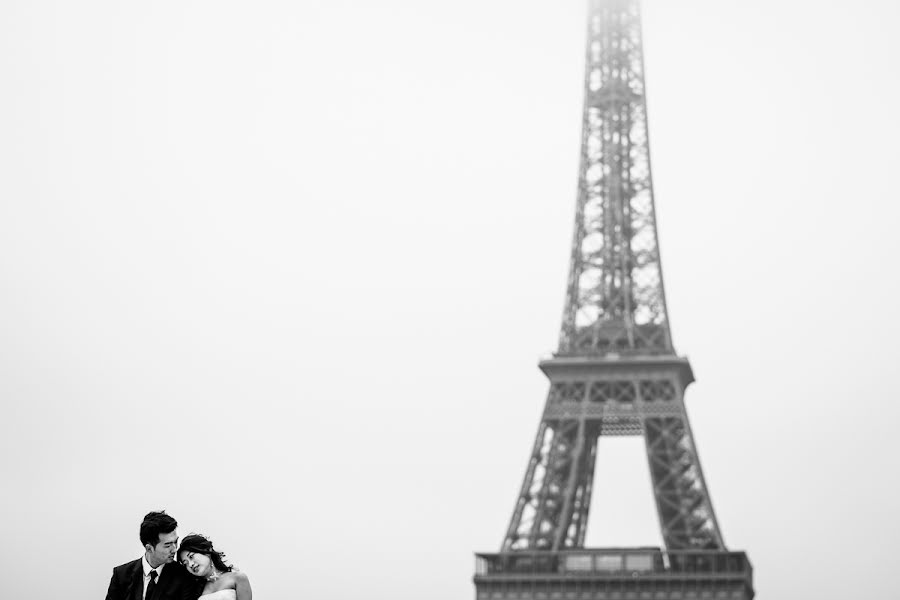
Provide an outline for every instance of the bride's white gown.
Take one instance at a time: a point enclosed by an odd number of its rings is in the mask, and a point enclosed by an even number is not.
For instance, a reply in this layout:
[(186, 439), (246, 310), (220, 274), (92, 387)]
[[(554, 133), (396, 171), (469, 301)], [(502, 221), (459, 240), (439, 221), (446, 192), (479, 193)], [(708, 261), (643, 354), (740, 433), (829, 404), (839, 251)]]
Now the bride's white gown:
[(236, 590), (232, 589), (224, 589), (213, 593), (207, 594), (200, 596), (198, 600), (236, 600)]

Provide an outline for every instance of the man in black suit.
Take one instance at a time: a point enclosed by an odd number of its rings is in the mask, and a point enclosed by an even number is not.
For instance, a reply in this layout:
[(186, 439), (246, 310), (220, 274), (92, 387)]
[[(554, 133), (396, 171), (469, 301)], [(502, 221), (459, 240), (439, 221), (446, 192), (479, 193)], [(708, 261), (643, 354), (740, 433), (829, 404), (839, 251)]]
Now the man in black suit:
[(175, 561), (178, 540), (176, 520), (163, 511), (147, 513), (141, 524), (139, 536), (145, 551), (142, 557), (114, 568), (107, 595), (105, 600), (196, 600), (200, 594), (202, 581), (188, 573), (181, 564)]

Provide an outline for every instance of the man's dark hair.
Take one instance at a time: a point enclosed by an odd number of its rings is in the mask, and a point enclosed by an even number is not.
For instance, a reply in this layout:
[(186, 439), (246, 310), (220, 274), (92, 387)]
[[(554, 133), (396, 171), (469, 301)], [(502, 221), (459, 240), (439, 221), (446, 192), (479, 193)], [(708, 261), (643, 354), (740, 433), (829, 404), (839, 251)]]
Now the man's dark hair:
[(159, 535), (173, 532), (177, 527), (177, 521), (163, 511), (158, 512), (150, 512), (144, 518), (140, 526), (140, 530), (139, 534), (142, 545), (150, 544), (152, 546), (156, 546), (159, 542)]

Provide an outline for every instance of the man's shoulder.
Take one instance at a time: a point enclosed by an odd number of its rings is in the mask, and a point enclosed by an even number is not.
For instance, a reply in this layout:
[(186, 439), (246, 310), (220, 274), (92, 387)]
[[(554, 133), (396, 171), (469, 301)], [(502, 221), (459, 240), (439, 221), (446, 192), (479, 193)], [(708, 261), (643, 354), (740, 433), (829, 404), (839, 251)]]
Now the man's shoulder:
[(125, 572), (140, 567), (141, 559), (142, 558), (138, 558), (114, 567), (114, 571), (121, 572)]
[(165, 585), (183, 591), (189, 598), (197, 598), (201, 593), (205, 581), (189, 573), (183, 565), (176, 562), (166, 564), (163, 574), (163, 577), (161, 581), (165, 580)]
[(167, 563), (164, 572), (169, 576), (180, 578), (187, 578), (194, 579), (196, 578), (189, 573), (182, 564), (176, 561), (177, 562)]

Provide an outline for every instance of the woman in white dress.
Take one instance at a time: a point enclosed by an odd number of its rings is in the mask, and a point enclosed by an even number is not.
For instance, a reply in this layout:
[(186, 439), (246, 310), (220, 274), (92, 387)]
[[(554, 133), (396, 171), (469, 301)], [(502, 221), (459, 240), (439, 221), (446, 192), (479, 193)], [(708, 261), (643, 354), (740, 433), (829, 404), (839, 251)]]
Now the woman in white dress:
[(200, 599), (205, 600), (252, 600), (252, 592), (248, 577), (243, 573), (236, 570), (225, 562), (225, 555), (215, 550), (211, 540), (201, 535), (195, 534), (189, 534), (182, 541), (178, 551), (178, 559), (185, 567), (190, 574), (204, 580), (205, 584)]

